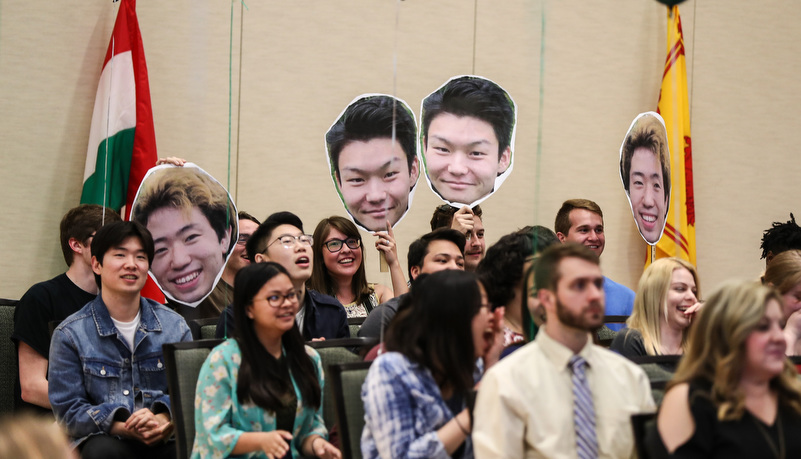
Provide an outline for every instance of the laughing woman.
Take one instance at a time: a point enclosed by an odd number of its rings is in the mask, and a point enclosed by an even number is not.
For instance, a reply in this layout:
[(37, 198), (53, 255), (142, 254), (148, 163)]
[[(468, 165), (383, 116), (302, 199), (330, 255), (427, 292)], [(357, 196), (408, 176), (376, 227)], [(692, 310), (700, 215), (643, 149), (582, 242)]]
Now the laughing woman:
[(657, 421), (658, 437), (649, 433), (647, 444), (654, 457), (660, 457), (668, 452), (672, 458), (801, 458), (801, 385), (796, 371), (784, 354), (786, 345), (782, 331), (784, 320), (781, 297), (774, 289), (751, 282), (729, 282), (711, 295), (691, 332), (687, 352), (667, 390)]
[(678, 355), (684, 353), (689, 326), (696, 311), (701, 307), (698, 301), (698, 278), (696, 270), (689, 262), (676, 258), (663, 258), (656, 261), (647, 268), (640, 279), (632, 313), (627, 322), (627, 328), (618, 333), (611, 345), (611, 349), (625, 356), (660, 355)]
[(239, 271), (235, 279), (234, 308), (237, 336), (214, 348), (202, 366), (198, 380), (195, 403), (195, 436), (192, 458), (203, 458), (235, 456), (273, 459), (305, 456), (340, 459), (340, 452), (326, 440), (327, 432), (322, 419), (321, 406), (323, 375), (320, 359), (317, 353), (306, 346), (294, 319), (299, 307), (296, 293), (285, 268), (274, 262), (251, 264)]
[[(394, 297), (393, 290), (381, 284), (368, 283), (366, 279), (362, 239), (356, 226), (349, 220), (343, 217), (333, 216), (319, 221), (313, 235), (313, 249), (314, 258), (312, 275), (308, 283), (309, 288), (336, 297), (345, 307), (348, 317), (365, 317), (378, 305)], [(397, 259), (396, 251), (388, 253), (384, 249), (389, 263), (393, 256), (397, 270), (390, 265), (393, 281), (399, 272), (405, 288), (405, 279)], [(394, 241), (387, 235), (386, 240), (391, 240), (394, 248)]]
[(376, 359), (370, 369), (362, 389), (365, 412), (365, 424), (361, 439), (362, 456), (367, 459), (462, 458), (473, 458), (470, 438), (471, 418), (466, 406), (477, 375), (477, 358), (481, 357), (486, 368), (497, 362), (502, 346), (503, 307), (490, 313), (486, 292), (474, 274), (454, 269), (417, 277), (409, 295), (405, 296), (387, 332), (386, 352)]

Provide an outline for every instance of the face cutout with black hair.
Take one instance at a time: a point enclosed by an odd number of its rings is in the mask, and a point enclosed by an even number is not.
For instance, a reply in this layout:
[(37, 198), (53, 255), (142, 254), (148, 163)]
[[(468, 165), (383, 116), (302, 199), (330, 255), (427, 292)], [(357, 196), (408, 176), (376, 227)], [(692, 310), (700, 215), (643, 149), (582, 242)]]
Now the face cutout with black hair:
[(143, 179), (132, 206), (131, 220), (138, 221), (150, 231), (155, 244), (155, 256), (150, 268), (150, 275), (169, 300), (195, 307), (212, 292), (220, 278), (238, 237), (238, 221), (236, 208), (227, 190), (207, 172), (192, 163), (179, 167), (168, 165), (157, 166), (149, 170)]
[(663, 234), (670, 202), (671, 178), (670, 156), (665, 125), (661, 116), (654, 112), (646, 112), (637, 116), (632, 123), (620, 148), (620, 177), (627, 195), (635, 222), (641, 235), (649, 245), (656, 245)]
[(494, 193), (509, 176), (513, 168), (513, 155), (517, 114), (517, 107), (509, 94), (497, 84), (485, 78), (476, 76), (458, 76), (452, 78), (424, 99), (421, 105), (420, 147), (427, 180), (432, 191), (444, 201), (456, 207), (477, 205)]
[(326, 158), (333, 182), (339, 197), (355, 224), (365, 231), (381, 231), (387, 229), (387, 221), (392, 228), (405, 216), (411, 206), (415, 187), (419, 174), (419, 163), (417, 158), (416, 137), (417, 128), (413, 112), (404, 101), (388, 95), (378, 94), (364, 94), (353, 100), (338, 117), (326, 133)]

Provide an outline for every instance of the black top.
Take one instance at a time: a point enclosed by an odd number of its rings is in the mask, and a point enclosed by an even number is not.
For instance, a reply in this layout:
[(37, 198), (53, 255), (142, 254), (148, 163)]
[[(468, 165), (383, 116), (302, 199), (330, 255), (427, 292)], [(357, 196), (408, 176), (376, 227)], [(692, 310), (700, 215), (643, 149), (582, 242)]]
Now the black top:
[(282, 407), (276, 411), (276, 429), (286, 431), (292, 433), (294, 429), (295, 415), (297, 410), (298, 402), (297, 396), (294, 390), (286, 358), (283, 356), (277, 360), (280, 377), (289, 388), (289, 391), (281, 397)]
[[(327, 339), (344, 338), (350, 338), (350, 332), (347, 320), (347, 314), (341, 303), (335, 298), (307, 288), (304, 300), (305, 312), (303, 329), (301, 333), (306, 341), (322, 337)], [(229, 305), (222, 313), (217, 324), (215, 337), (219, 339), (234, 336), (235, 327), (233, 305)]]
[[(772, 425), (766, 424), (746, 410), (740, 420), (719, 421), (717, 417), (717, 407), (710, 398), (711, 384), (702, 381), (690, 383), (689, 398), (690, 410), (695, 423), (695, 430), (693, 436), (669, 457), (676, 458), (795, 458), (801, 457), (801, 416), (790, 408), (780, 404), (776, 418)], [(659, 449), (650, 438), (647, 445), (657, 457), (665, 457), (659, 453)]]
[(611, 344), (610, 349), (626, 357), (637, 356), (644, 356), (648, 354), (644, 346), (642, 335), (638, 330), (630, 328), (626, 328), (617, 333)]
[[(14, 330), (11, 337), (18, 349), (19, 342), (23, 342), (44, 357), (48, 359), (51, 338), (49, 322), (58, 323), (79, 310), (89, 302), (95, 299), (97, 295), (83, 290), (72, 282), (65, 273), (57, 276), (50, 280), (35, 284), (22, 296), (14, 312)], [(20, 393), (19, 373), (15, 385), (15, 410), (22, 409), (32, 409), (46, 414), (51, 411), (22, 401)]]
[(409, 294), (407, 293), (388, 300), (380, 305), (372, 311), (369, 314), (361, 326), (358, 332), (358, 337), (367, 337), (380, 338), (382, 327), (385, 333), (388, 325), (394, 317), (403, 298)]

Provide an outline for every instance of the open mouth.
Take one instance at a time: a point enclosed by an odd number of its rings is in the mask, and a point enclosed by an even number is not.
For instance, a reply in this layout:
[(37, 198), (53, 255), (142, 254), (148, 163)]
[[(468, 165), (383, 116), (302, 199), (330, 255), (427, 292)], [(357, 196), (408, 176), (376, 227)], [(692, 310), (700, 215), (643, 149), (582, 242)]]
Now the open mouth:
[(639, 215), (642, 222), (643, 227), (650, 230), (655, 228), (657, 219), (657, 216), (652, 214), (647, 214), (640, 212)]
[(309, 267), (309, 258), (306, 256), (302, 256), (297, 259), (295, 263), (299, 266), (305, 268)]
[(355, 260), (354, 258), (345, 258), (343, 259), (338, 261), (339, 264), (344, 265), (348, 265), (352, 264)]
[(170, 282), (174, 284), (180, 288), (189, 288), (193, 287), (201, 272), (201, 270), (197, 270), (173, 279)]

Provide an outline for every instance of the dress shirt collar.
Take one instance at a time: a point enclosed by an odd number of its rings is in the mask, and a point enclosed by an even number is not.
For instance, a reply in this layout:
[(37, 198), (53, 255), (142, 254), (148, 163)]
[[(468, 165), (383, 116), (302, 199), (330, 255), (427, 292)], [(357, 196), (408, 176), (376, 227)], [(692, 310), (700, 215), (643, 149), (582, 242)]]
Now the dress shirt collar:
[[(570, 358), (574, 355), (571, 349), (549, 336), (547, 332), (547, 324), (543, 330), (542, 328), (535, 338), (535, 341), (541, 349), (544, 355), (559, 369), (568, 369), (568, 365)], [(590, 368), (595, 364), (593, 357), (592, 349), (593, 345), (592, 341), (589, 337), (587, 342), (578, 354), (585, 360)]]

